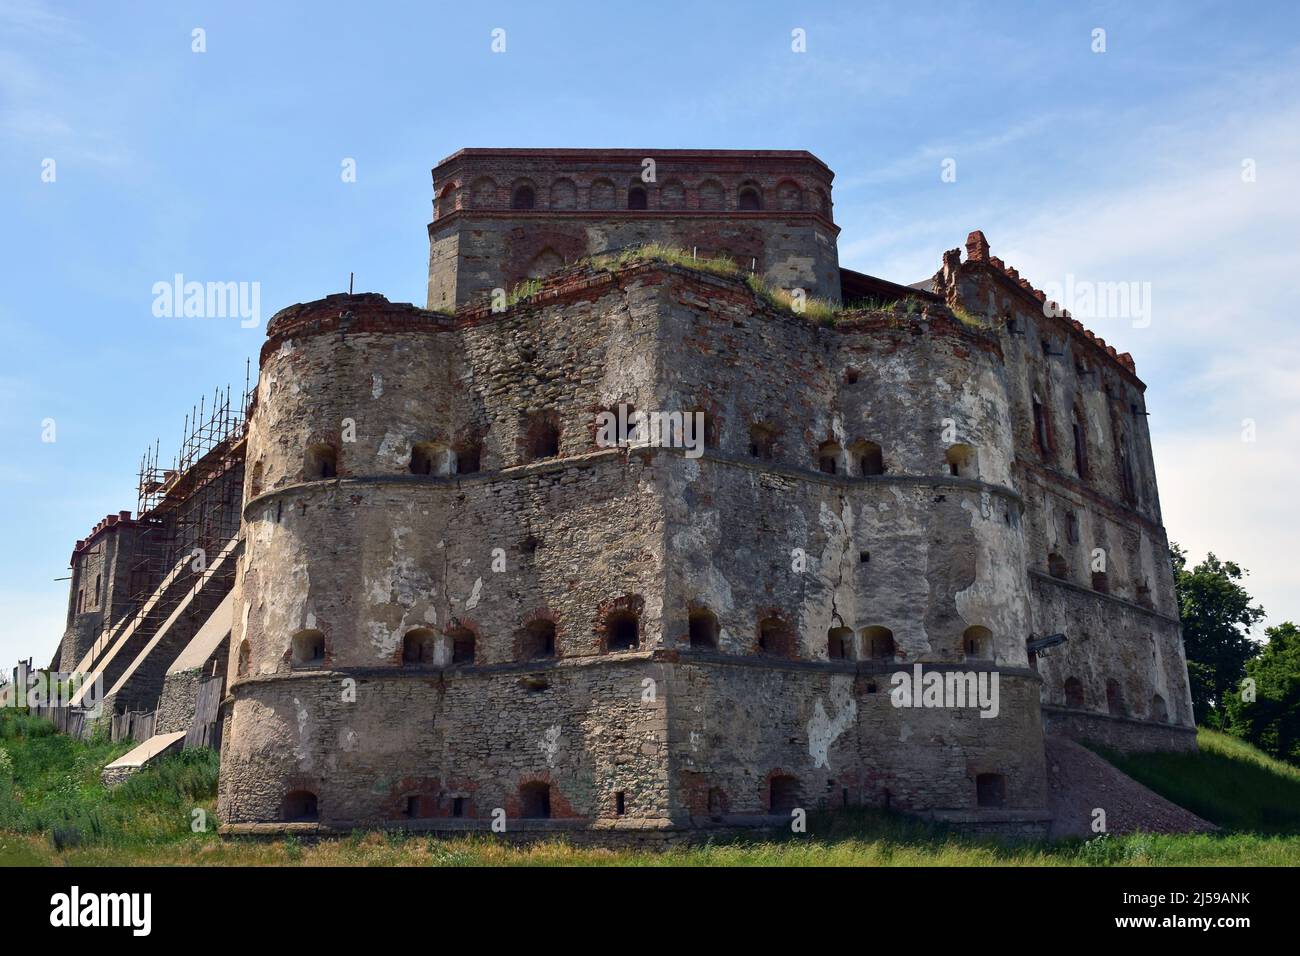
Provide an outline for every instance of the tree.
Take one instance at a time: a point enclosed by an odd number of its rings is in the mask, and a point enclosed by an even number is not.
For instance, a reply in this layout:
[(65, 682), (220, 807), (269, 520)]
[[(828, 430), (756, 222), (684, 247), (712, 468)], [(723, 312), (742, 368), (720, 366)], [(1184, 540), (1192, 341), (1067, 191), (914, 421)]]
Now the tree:
[(1253, 695), (1244, 692), (1230, 693), (1225, 701), (1230, 731), (1250, 742), (1271, 755), (1295, 764), (1300, 764), (1300, 628), (1288, 621), (1266, 630), (1268, 642), (1257, 656), (1245, 664), (1246, 680), (1253, 682)]
[(1188, 664), (1194, 714), (1196, 723), (1222, 727), (1224, 694), (1236, 690), (1245, 672), (1245, 663), (1259, 651), (1247, 636), (1249, 629), (1264, 617), (1263, 607), (1252, 604), (1252, 598), (1240, 583), (1248, 573), (1234, 562), (1220, 560), (1211, 552), (1203, 562), (1188, 570), (1185, 550), (1171, 542), (1170, 554)]

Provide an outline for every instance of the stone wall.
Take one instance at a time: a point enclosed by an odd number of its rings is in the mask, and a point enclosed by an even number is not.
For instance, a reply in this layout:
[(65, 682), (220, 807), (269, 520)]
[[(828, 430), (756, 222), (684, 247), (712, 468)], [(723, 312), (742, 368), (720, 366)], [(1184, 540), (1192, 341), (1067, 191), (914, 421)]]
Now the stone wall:
[[(868, 804), (996, 816), (1014, 826), (1041, 819), (1045, 807), (1037, 677), (1024, 650), (1030, 612), (1019, 494), (1013, 486), (1005, 386), (997, 338), (942, 316), (863, 316), (833, 330), (763, 304), (742, 282), (651, 263), (608, 273), (565, 272), (536, 300), (501, 314), (467, 311), (454, 321), (372, 296), (332, 297), (280, 313), (270, 326), (248, 452), (259, 483), (247, 503), (230, 666), (234, 680), (221, 782), (223, 819), (233, 825), (279, 822), (292, 791), (315, 793), (321, 824), (522, 814), (525, 788), (548, 783), (552, 818), (615, 827), (769, 823), (790, 798), (810, 808)], [(600, 449), (594, 416), (623, 402), (644, 410), (700, 410), (709, 417), (710, 446), (696, 459), (680, 449)], [(896, 709), (888, 700), (894, 676), (919, 662), (932, 669), (999, 676), (997, 716), (981, 717), (977, 708)], [(540, 620), (554, 625), (554, 658), (527, 659), (527, 628)], [(529, 460), (537, 421), (556, 427), (556, 455)], [(635, 649), (610, 648), (617, 613), (636, 618)], [(717, 634), (709, 647), (693, 646), (691, 614), (714, 614)], [(792, 638), (786, 646), (761, 646), (760, 629), (775, 620)], [(975, 450), (953, 474), (947, 428)], [(337, 472), (318, 477), (310, 449), (327, 444)], [(772, 427), (768, 455), (751, 454), (753, 424)], [(294, 641), (306, 635), (324, 645), (320, 659), (300, 660)], [(1000, 778), (997, 804), (977, 800), (977, 778)], [(862, 474), (866, 442), (880, 447), (881, 473)], [(408, 656), (412, 640), (429, 642), (429, 656)], [(471, 443), (476, 470), (459, 470)], [(830, 631), (847, 630), (832, 652)]]

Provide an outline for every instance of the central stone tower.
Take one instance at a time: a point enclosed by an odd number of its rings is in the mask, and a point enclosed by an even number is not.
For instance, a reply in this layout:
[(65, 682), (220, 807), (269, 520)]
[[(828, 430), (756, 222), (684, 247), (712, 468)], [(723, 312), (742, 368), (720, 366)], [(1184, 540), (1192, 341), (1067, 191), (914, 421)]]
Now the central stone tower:
[(707, 260), (726, 256), (780, 288), (803, 288), (809, 296), (839, 300), (840, 282), (831, 200), (832, 171), (807, 151), (673, 150), (463, 149), (434, 167), (434, 218), (430, 226), (428, 309), (448, 310), (485, 301), (493, 288), (508, 291), (525, 279), (543, 277), (581, 258), (654, 242), (678, 247)]

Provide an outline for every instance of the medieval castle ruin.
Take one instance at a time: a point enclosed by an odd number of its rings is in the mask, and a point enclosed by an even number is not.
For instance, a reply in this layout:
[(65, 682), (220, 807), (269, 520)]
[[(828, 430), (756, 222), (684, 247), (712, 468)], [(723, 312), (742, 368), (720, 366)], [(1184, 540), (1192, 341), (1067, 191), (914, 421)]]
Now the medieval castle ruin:
[[(1131, 361), (1050, 303), (973, 232), (927, 282), (903, 286), (839, 267), (830, 169), (805, 151), (464, 149), (436, 166), (426, 307), (392, 303), (379, 294), (339, 294), (282, 309), (268, 325), (255, 390), (195, 411), (175, 467), (145, 458), (137, 510), (107, 517), (74, 547), (67, 628), (51, 668), (100, 678), (105, 715), (145, 740), (140, 760), (183, 743), (221, 745), (220, 813), (226, 833), (392, 825), (431, 830), (488, 829), (663, 834), (789, 821), (790, 810), (881, 805), (987, 830), (1042, 832), (1049, 819), (1044, 739), (1054, 734), (1132, 751), (1196, 747), (1187, 677), (1140, 380)], [(616, 411), (665, 414), (683, 442), (603, 442), (599, 421)]]

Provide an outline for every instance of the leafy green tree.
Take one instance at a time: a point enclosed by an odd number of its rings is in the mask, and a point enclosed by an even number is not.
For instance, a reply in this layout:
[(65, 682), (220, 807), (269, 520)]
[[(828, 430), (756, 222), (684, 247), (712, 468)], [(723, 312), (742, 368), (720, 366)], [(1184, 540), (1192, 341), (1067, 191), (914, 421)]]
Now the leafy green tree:
[(1266, 630), (1268, 642), (1258, 655), (1245, 664), (1246, 680), (1254, 683), (1226, 696), (1226, 707), (1230, 732), (1245, 739), (1274, 757), (1300, 765), (1300, 628), (1288, 621)]
[(1196, 723), (1219, 727), (1223, 725), (1223, 701), (1229, 690), (1236, 690), (1245, 672), (1245, 663), (1259, 651), (1247, 636), (1249, 629), (1264, 617), (1264, 609), (1257, 605), (1241, 583), (1247, 572), (1234, 562), (1220, 560), (1211, 552), (1202, 563), (1188, 569), (1186, 552), (1175, 543), (1171, 543), (1170, 554), (1181, 619)]

